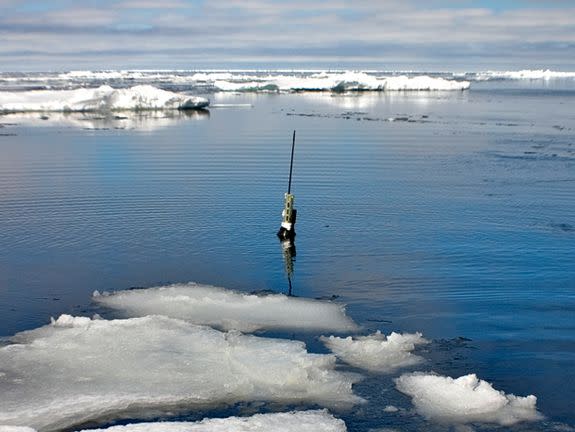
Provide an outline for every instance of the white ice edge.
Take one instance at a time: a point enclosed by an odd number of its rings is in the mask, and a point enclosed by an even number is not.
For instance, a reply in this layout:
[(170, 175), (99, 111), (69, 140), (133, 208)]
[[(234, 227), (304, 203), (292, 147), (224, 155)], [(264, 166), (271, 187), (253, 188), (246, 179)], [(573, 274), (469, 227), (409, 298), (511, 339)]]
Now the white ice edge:
[(335, 371), (335, 356), (308, 353), (303, 342), (243, 335), (237, 332), (224, 333), (204, 326), (197, 326), (180, 320), (157, 316), (119, 320), (108, 320), (62, 315), (50, 325), (17, 334), (11, 344), (0, 348), (0, 425), (27, 426), (43, 431), (58, 430), (88, 421), (106, 418), (117, 418), (127, 415), (144, 415), (146, 409), (172, 410), (183, 407), (190, 410), (195, 406), (216, 406), (243, 401), (268, 401), (284, 403), (314, 403), (327, 407), (347, 406), (362, 401), (352, 392), (352, 384), (358, 380), (357, 376)]
[(403, 334), (393, 332), (387, 337), (378, 331), (372, 335), (355, 337), (349, 336), (345, 338), (332, 336), (328, 337), (322, 336), (321, 341), (339, 358), (347, 364), (373, 372), (386, 373), (391, 373), (401, 368), (412, 366), (422, 363), (425, 359), (412, 353), (416, 346), (429, 343), (420, 333), (411, 334), (407, 333)]
[(131, 317), (155, 314), (186, 320), (196, 324), (202, 324), (226, 330), (234, 329), (245, 332), (251, 332), (263, 329), (319, 330), (323, 331), (346, 332), (357, 330), (358, 326), (346, 315), (344, 306), (330, 301), (317, 300), (287, 296), (283, 294), (264, 294), (260, 295), (244, 293), (207, 285), (188, 283), (152, 288), (120, 291), (111, 293), (95, 293), (93, 300), (101, 305), (118, 310), (126, 316)]
[(395, 380), (397, 389), (401, 392), (411, 396), (417, 412), (428, 419), (444, 423), (494, 423), (507, 426), (524, 421), (535, 421), (544, 418), (536, 409), (537, 398), (532, 395), (521, 397), (495, 390), (490, 383), (480, 379), (474, 374), (465, 375), (456, 379), (431, 373), (414, 372), (403, 375)]
[(48, 112), (53, 111), (76, 112), (110, 111), (131, 110), (136, 111), (174, 109), (180, 110), (206, 108), (209, 104), (208, 99), (180, 94), (159, 89), (150, 85), (142, 85), (121, 89), (115, 89), (106, 85), (95, 88), (84, 88), (73, 90), (38, 90), (18, 92), (0, 92), (0, 112)]

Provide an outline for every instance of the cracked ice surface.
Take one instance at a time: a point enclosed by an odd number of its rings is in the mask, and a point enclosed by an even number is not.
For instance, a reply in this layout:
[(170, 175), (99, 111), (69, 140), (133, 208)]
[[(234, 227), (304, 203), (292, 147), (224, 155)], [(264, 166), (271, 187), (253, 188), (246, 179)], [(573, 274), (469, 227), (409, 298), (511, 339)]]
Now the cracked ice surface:
[(294, 403), (299, 402), (316, 403), (330, 408), (362, 401), (352, 393), (352, 384), (358, 379), (354, 376), (335, 371), (335, 359), (332, 355), (309, 354), (302, 342), (264, 338), (232, 332), (227, 333), (175, 319), (157, 316), (110, 321), (63, 315), (50, 325), (17, 334), (11, 344), (0, 348), (0, 425), (28, 426), (44, 431), (64, 428), (91, 420), (143, 413), (147, 409), (190, 409), (194, 407), (255, 400)]

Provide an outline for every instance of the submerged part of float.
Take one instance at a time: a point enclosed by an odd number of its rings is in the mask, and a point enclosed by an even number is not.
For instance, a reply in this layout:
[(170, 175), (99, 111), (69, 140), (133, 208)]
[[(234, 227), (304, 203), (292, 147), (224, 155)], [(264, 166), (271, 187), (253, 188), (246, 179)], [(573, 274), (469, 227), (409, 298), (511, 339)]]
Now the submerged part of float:
[(292, 142), (288, 188), (287, 193), (284, 194), (284, 207), (282, 213), (282, 220), (280, 228), (277, 234), (280, 239), (285, 240), (293, 240), (295, 236), (295, 227), (297, 211), (294, 207), (294, 195), (291, 194), (291, 183), (292, 179), (293, 165), (295, 142), (295, 129), (293, 135)]

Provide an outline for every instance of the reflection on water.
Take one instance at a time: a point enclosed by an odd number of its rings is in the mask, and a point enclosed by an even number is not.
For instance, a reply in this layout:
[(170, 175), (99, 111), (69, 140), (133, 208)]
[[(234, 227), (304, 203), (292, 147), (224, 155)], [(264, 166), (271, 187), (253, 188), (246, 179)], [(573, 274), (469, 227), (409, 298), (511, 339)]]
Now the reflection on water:
[(346, 93), (314, 92), (300, 93), (301, 97), (312, 103), (325, 105), (333, 108), (347, 110), (367, 110), (383, 104), (392, 105), (406, 105), (411, 107), (424, 108), (437, 101), (444, 99), (454, 100), (452, 99), (468, 100), (469, 93), (466, 91), (455, 92), (435, 91), (399, 91), (397, 92), (350, 92)]
[(95, 130), (116, 129), (122, 129), (146, 131), (150, 132), (162, 128), (174, 126), (182, 121), (195, 120), (203, 120), (209, 118), (210, 112), (204, 109), (197, 110), (164, 110), (97, 112), (29, 112), (4, 114), (0, 115), (0, 123), (8, 123), (32, 127), (36, 126), (74, 128)]

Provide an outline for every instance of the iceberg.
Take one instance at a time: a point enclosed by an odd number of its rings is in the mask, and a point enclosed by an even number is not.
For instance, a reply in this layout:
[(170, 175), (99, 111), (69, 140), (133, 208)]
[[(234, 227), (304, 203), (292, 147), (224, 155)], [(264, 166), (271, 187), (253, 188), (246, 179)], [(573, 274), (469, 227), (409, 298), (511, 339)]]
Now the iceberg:
[(114, 426), (103, 429), (89, 429), (81, 432), (346, 432), (347, 428), (343, 421), (334, 417), (325, 410), (313, 410), (311, 411), (297, 411), (285, 413), (259, 414), (248, 417), (236, 417), (212, 419), (205, 419), (199, 422), (163, 422), (131, 424), (120, 426)]
[(124, 316), (131, 317), (143, 316), (156, 314), (185, 320), (197, 324), (208, 325), (219, 329), (249, 332), (265, 329), (280, 330), (284, 329), (299, 330), (324, 330), (346, 332), (356, 330), (358, 326), (346, 316), (344, 306), (333, 302), (291, 297), (281, 294), (248, 294), (212, 286), (189, 283), (143, 289), (127, 290), (110, 293), (94, 293), (93, 300), (103, 306), (121, 311)]
[(423, 362), (423, 358), (412, 353), (416, 346), (428, 343), (420, 333), (410, 334), (401, 334), (393, 332), (387, 337), (378, 331), (368, 336), (353, 337), (349, 336), (345, 338), (331, 336), (329, 337), (322, 336), (320, 340), (339, 358), (347, 364), (373, 372), (391, 373), (400, 368), (411, 366)]
[(455, 379), (430, 373), (420, 373), (416, 372), (403, 375), (395, 380), (397, 389), (401, 392), (411, 396), (417, 412), (427, 418), (438, 422), (459, 424), (470, 423), (492, 423), (507, 426), (524, 421), (535, 421), (543, 418), (536, 408), (537, 398), (532, 395), (520, 397), (494, 389), (490, 383), (479, 379), (474, 373)]
[(232, 332), (226, 333), (204, 326), (197, 326), (184, 321), (160, 316), (115, 320), (94, 319), (62, 315), (49, 325), (14, 335), (10, 344), (0, 347), (0, 425), (27, 426), (42, 431), (59, 430), (89, 421), (146, 415), (146, 410), (161, 411), (191, 410), (195, 407), (217, 406), (244, 401), (269, 401), (281, 403), (312, 403), (327, 407), (345, 407), (363, 400), (353, 394), (352, 385), (358, 380), (358, 376), (335, 371), (335, 356), (308, 353), (303, 342), (259, 337)]
[(156, 110), (178, 110), (199, 109), (207, 107), (209, 103), (208, 99), (180, 94), (159, 89), (150, 85), (140, 85), (129, 88), (115, 89), (106, 85), (95, 88), (84, 88), (73, 90), (37, 90), (17, 92), (0, 92), (0, 112), (41, 112), (52, 111), (75, 112), (111, 111), (129, 110), (133, 111)]

